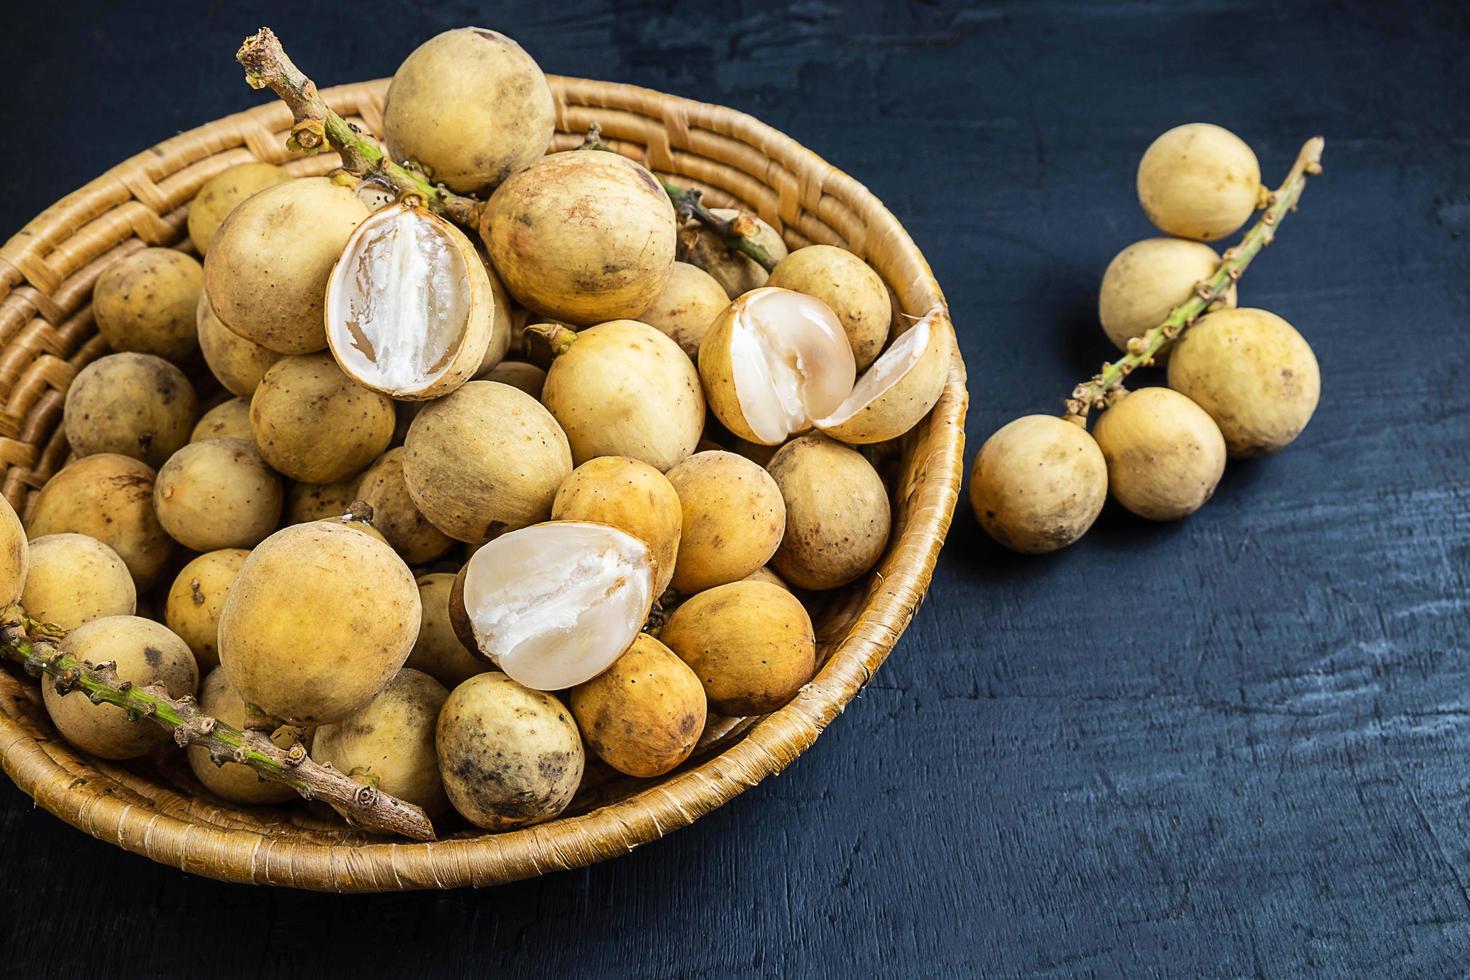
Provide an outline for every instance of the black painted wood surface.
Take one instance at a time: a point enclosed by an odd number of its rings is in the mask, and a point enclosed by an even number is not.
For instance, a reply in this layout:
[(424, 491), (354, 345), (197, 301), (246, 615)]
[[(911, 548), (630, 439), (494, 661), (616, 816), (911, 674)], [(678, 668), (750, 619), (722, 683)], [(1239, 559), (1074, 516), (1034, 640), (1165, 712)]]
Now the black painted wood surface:
[(549, 71), (629, 81), (741, 108), (779, 127), (871, 186), (924, 248), (951, 301), (972, 379), (971, 450), (1010, 417), (1046, 410), (1109, 352), (1093, 312), (1100, 272), (1114, 252), (1151, 232), (1133, 198), (1133, 168), (1151, 138), (1177, 122), (1213, 120), (1249, 140), (1274, 184), (1308, 135), (1326, 134), (1326, 173), (1242, 286), (1242, 301), (1286, 316), (1314, 344), (1324, 375), (1322, 405), (1302, 439), (1276, 458), (1231, 467), (1213, 503), (1186, 523), (1151, 526), (1110, 507), (1088, 539), (1058, 557), (1018, 559), (992, 545), (962, 506), (927, 604), (871, 687), (797, 765), (687, 830), (604, 866), (483, 892), (345, 898), (219, 885), (150, 864), (72, 830), (0, 784), (0, 975), (168, 974), (651, 975), (1463, 975), (1470, 941), (1470, 684), (1464, 599), (1470, 544), (1470, 412), (1465, 397), (1470, 340), (1470, 9), (1463, 3), (943, 3), (827, 2), (390, 4), (47, 4), (6, 11), (0, 54), (8, 82), (0, 99), (0, 228), (6, 232), (116, 161), (179, 130), (254, 103), (230, 55), (259, 21), (276, 27), (299, 62), (323, 83), (386, 75), (416, 42), (445, 27), (479, 22), (517, 36)]

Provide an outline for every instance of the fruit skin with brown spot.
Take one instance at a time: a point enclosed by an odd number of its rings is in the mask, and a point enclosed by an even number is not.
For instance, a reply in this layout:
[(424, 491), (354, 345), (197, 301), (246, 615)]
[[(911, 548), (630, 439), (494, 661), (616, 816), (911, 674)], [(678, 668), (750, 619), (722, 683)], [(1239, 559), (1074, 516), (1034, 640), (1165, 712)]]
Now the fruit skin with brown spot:
[(358, 385), (342, 372), (329, 353), (285, 357), (269, 369), (251, 399), (251, 431), (256, 445), (267, 464), (291, 479), (309, 483), (334, 483), (358, 475), (389, 447), (396, 419), (391, 398)]
[(774, 583), (741, 581), (718, 586), (691, 597), (674, 611), (658, 638), (691, 667), (701, 683), (713, 709), (722, 715), (741, 716), (765, 714), (784, 706), (811, 677), (815, 669), (815, 639), (811, 620), (799, 599)]
[(1224, 470), (1227, 449), (1218, 427), (1206, 412), (1184, 395), (1167, 388), (1155, 387), (1134, 390), (1113, 403), (1095, 423), (1093, 433), (1107, 463), (1109, 488), (1119, 503), (1135, 514), (1153, 520), (1173, 520), (1188, 516), (1209, 500)]
[(225, 389), (233, 394), (249, 399), (269, 368), (284, 356), (235, 333), (223, 324), (215, 313), (206, 293), (201, 291), (196, 313), (197, 330), (201, 352), (210, 371)]
[(195, 320), (195, 309), (203, 282), (203, 271), (198, 259), (174, 249), (153, 247), (136, 251), (108, 266), (94, 286), (92, 309), (99, 333), (114, 351), (151, 354), (176, 363), (186, 362), (198, 348)]
[(284, 169), (266, 162), (250, 161), (227, 168), (204, 183), (191, 203), (187, 223), (190, 238), (200, 255), (206, 254), (213, 236), (230, 212), (244, 200), (260, 191), (291, 179)]
[(684, 262), (676, 261), (666, 286), (647, 308), (640, 312), (639, 318), (675, 341), (692, 360), (697, 358), (700, 342), (715, 318), (730, 302), (721, 284), (701, 268)]
[(651, 777), (667, 773), (685, 761), (693, 751), (704, 728), (708, 707), (704, 690), (695, 672), (658, 639), (641, 632), (627, 651), (606, 671), (570, 691), (571, 711), (591, 750), (615, 769), (632, 776)]
[(232, 548), (207, 552), (194, 558), (180, 570), (168, 592), (163, 612), (165, 624), (189, 645), (202, 669), (211, 670), (219, 664), (218, 641), (219, 619), (230, 589), (249, 555), (249, 550)]
[(222, 438), (191, 442), (170, 457), (158, 473), (154, 489), (154, 506), (160, 522), (169, 535), (191, 550), (204, 552), (225, 548), (249, 548), (259, 543), (278, 526), (284, 498), (280, 478), (268, 467), (253, 444), (242, 439)]
[(355, 497), (372, 507), (372, 524), (392, 547), (411, 565), (420, 565), (434, 560), (449, 550), (454, 540), (436, 527), (422, 514), (409, 492), (403, 473), (404, 448), (399, 446), (386, 452), (363, 474)]
[(718, 450), (696, 453), (669, 471), (668, 478), (677, 493), (682, 513), (681, 543), (678, 563), (673, 573), (672, 585), (680, 594), (689, 594), (745, 578), (766, 564), (776, 552), (786, 528), (786, 509), (780, 490), (772, 476), (754, 462), (733, 453)]
[(60, 533), (41, 536), (29, 542), (30, 563), (21, 600), (29, 617), (70, 630), (93, 619), (117, 615), (133, 615), (136, 611), (137, 591), (126, 565), (113, 549), (89, 536), (72, 533)]
[(1150, 221), (1166, 234), (1202, 241), (1214, 241), (1229, 236), (1243, 226), (1260, 203), (1262, 191), (1259, 163), (1252, 149), (1235, 134), (1219, 126), (1203, 123), (1181, 125), (1162, 134), (1149, 146), (1139, 164), (1136, 183), (1139, 200)]
[(517, 388), (535, 399), (540, 399), (544, 386), (546, 375), (545, 370), (529, 362), (508, 360), (500, 362), (480, 376), (480, 380), (494, 381)]
[(173, 551), (173, 543), (160, 524), (153, 504), (155, 471), (139, 460), (115, 454), (97, 454), (76, 459), (53, 476), (42, 489), (29, 514), (26, 531), (33, 537), (67, 531), (88, 535), (110, 546), (126, 563), (140, 592), (153, 585)]
[(681, 546), (682, 511), (680, 498), (669, 478), (647, 463), (621, 456), (599, 456), (575, 468), (558, 489), (551, 510), (551, 520), (586, 521), (607, 524), (633, 535), (648, 545), (657, 563), (657, 575), (653, 591), (655, 598), (663, 593), (674, 574)]
[(67, 390), (63, 418), (68, 443), (78, 458), (98, 453), (114, 453), (134, 457), (156, 468), (187, 442), (197, 414), (197, 394), (184, 373), (171, 362), (152, 354), (120, 353), (101, 357), (81, 370)]
[(869, 571), (884, 554), (891, 528), (891, 511), (886, 488), (876, 471), (863, 455), (823, 435), (811, 434), (790, 441), (773, 456), (767, 468), (780, 490), (786, 509), (786, 527), (780, 545), (769, 565), (791, 585), (816, 590), (833, 588), (849, 583)]
[(29, 549), (26, 531), (9, 501), (0, 496), (0, 598), (7, 604), (21, 598), (26, 582), (29, 565)]
[(861, 371), (877, 359), (887, 342), (892, 314), (891, 301), (882, 279), (866, 262), (847, 250), (828, 245), (816, 244), (798, 249), (779, 262), (768, 278), (766, 285), (794, 290), (819, 299), (832, 309), (842, 324), (853, 350), (857, 370)]
[(217, 438), (236, 438), (248, 441), (253, 441), (249, 420), (249, 400), (241, 397), (235, 397), (220, 403), (202, 414), (192, 430), (189, 441), (194, 442)]
[[(476, 653), (471, 632), (471, 645), (467, 646), (462, 640), (451, 615), (451, 596), (459, 576), (446, 572), (419, 575), (417, 582), (421, 597), (422, 621), (418, 637), (406, 663), (407, 667), (429, 674), (451, 689), (473, 676), (492, 670), (491, 662)], [(460, 589), (460, 615), (463, 616), (462, 583)], [(462, 628), (471, 631), (466, 617)]]
[(560, 814), (573, 800), (586, 763), (582, 737), (567, 708), (555, 696), (523, 687), (496, 670), (474, 676), (452, 691), (438, 716), (436, 744), (444, 787), (454, 808), (474, 825), (489, 830), (506, 830), (543, 822)]
[(1104, 505), (1108, 491), (1107, 464), (1095, 440), (1083, 427), (1053, 415), (1030, 415), (1012, 421), (991, 435), (975, 458), (970, 475), (970, 497), (978, 522), (1001, 545), (1021, 553), (1042, 554), (1062, 549), (1080, 538), (1093, 524)]
[[(249, 766), (232, 762), (216, 766), (203, 746), (193, 745), (187, 749), (188, 762), (195, 776), (207, 790), (228, 801), (246, 805), (264, 805), (288, 802), (297, 798), (295, 790), (285, 783), (264, 780)], [(238, 728), (247, 722), (247, 710), (242, 699), (231, 687), (224, 671), (216, 668), (209, 672), (200, 686), (200, 709), (206, 714)], [(289, 748), (293, 729), (285, 727), (271, 737), (279, 747)]]
[(1267, 311), (1250, 308), (1212, 312), (1201, 319), (1177, 342), (1169, 362), (1168, 385), (1192, 399), (1217, 422), (1231, 457), (1244, 458), (1274, 453), (1294, 440), (1310, 421), (1320, 398), (1320, 369), (1310, 345), (1287, 321)]
[(292, 483), (287, 490), (283, 526), (325, 519), (341, 517), (358, 498), (358, 489), (361, 481), (361, 477), (351, 477), (344, 481), (322, 484), (299, 482)]
[[(1220, 257), (1213, 248), (1203, 243), (1181, 239), (1156, 237), (1136, 242), (1122, 250), (1112, 259), (1104, 273), (1099, 293), (1099, 318), (1105, 333), (1120, 351), (1126, 351), (1128, 341), (1163, 323), (1173, 309), (1190, 299), (1197, 284), (1212, 276), (1220, 264)], [(1236, 285), (1232, 282), (1224, 297), (1217, 301), (1220, 306), (1235, 307), (1237, 295)]]

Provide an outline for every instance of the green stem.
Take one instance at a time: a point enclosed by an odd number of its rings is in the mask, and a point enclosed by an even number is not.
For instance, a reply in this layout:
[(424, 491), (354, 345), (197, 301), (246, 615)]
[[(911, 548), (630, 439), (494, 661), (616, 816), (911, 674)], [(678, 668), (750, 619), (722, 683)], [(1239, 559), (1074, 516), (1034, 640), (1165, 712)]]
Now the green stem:
[(312, 761), (299, 741), (284, 750), (271, 741), (268, 733), (238, 729), (202, 712), (193, 697), (172, 698), (161, 685), (138, 686), (119, 677), (113, 663), (91, 664), (66, 655), (59, 644), (66, 631), (28, 617), (14, 602), (0, 613), (0, 659), (20, 664), (32, 676), (48, 675), (61, 695), (83, 694), (94, 704), (111, 704), (125, 711), (135, 722), (145, 718), (170, 731), (179, 747), (197, 745), (206, 749), (215, 765), (231, 762), (247, 765), (265, 779), (286, 784), (307, 800), (322, 800), (337, 807), (353, 823), (367, 830), (422, 840), (434, 840), (434, 829), (423, 809), (365, 785), (345, 773)]
[(1067, 418), (1085, 426), (1090, 409), (1102, 410), (1121, 388), (1124, 380), (1135, 369), (1152, 365), (1159, 353), (1189, 329), (1210, 304), (1226, 294), (1263, 248), (1271, 243), (1280, 224), (1295, 209), (1309, 177), (1321, 173), (1320, 160), (1324, 145), (1323, 137), (1314, 137), (1305, 143), (1287, 177), (1280, 187), (1269, 195), (1265, 210), (1237, 245), (1224, 251), (1215, 273), (1197, 284), (1191, 298), (1172, 310), (1163, 322), (1130, 341), (1123, 356), (1107, 364), (1092, 379), (1077, 386), (1066, 401)]

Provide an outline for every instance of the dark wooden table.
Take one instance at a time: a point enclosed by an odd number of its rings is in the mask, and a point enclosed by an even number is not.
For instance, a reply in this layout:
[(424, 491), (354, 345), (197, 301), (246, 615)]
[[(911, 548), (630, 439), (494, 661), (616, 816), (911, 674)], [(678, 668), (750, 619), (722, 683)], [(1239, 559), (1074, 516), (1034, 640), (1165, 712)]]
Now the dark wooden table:
[(962, 506), (926, 606), (866, 693), (792, 769), (669, 839), (602, 866), (489, 891), (346, 898), (224, 886), (156, 866), (73, 831), (0, 784), (0, 974), (29, 977), (93, 973), (439, 975), (1111, 975), (1463, 975), (1470, 938), (1470, 685), (1465, 596), (1470, 549), (1470, 57), (1470, 9), (1463, 3), (839, 3), (614, 4), (577, 0), (555, 4), (249, 5), (35, 5), (5, 14), (0, 228), (9, 231), (110, 164), (174, 132), (255, 102), (230, 58), (239, 39), (265, 21), (321, 82), (385, 76), (414, 44), (440, 29), (483, 20), (519, 38), (549, 71), (629, 81), (747, 109), (865, 181), (907, 225), (947, 290), (972, 378), (971, 447), (1012, 416), (1048, 410), (1109, 351), (1093, 312), (1100, 272), (1117, 249), (1151, 233), (1134, 200), (1133, 168), (1154, 135), (1185, 120), (1217, 121), (1249, 140), (1274, 184), (1308, 135), (1327, 135), (1326, 174), (1242, 286), (1242, 301), (1284, 315), (1312, 341), (1325, 377), (1321, 407), (1301, 440), (1277, 458), (1231, 467), (1213, 503), (1183, 524), (1150, 526), (1110, 507), (1088, 539), (1055, 558), (1016, 559), (991, 544)]

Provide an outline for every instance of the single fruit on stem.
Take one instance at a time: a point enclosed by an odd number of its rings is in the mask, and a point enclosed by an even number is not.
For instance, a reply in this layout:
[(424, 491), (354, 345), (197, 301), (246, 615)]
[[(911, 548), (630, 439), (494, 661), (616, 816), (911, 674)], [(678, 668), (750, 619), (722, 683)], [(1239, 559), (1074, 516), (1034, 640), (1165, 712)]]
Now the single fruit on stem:
[(1096, 423), (1093, 433), (1107, 463), (1109, 489), (1120, 504), (1137, 515), (1153, 520), (1175, 520), (1190, 515), (1210, 499), (1225, 469), (1226, 445), (1214, 420), (1189, 398), (1168, 388), (1152, 387), (1124, 394)]
[(1020, 553), (1041, 554), (1063, 549), (1081, 537), (1093, 525), (1105, 502), (1108, 489), (1107, 464), (1094, 438), (1083, 427), (1054, 416), (1031, 415), (1012, 421), (991, 435), (975, 458), (970, 475), (970, 497), (977, 519), (989, 535), (1002, 545)]
[(1258, 206), (1262, 193), (1259, 162), (1250, 147), (1234, 133), (1212, 124), (1194, 123), (1176, 127), (1159, 136), (1145, 152), (1137, 171), (1137, 191), (1142, 208), (1157, 228), (1171, 235), (1203, 241), (1215, 241), (1237, 232)]
[[(1205, 243), (1158, 237), (1138, 241), (1119, 252), (1108, 265), (1101, 283), (1099, 299), (1099, 319), (1106, 334), (1120, 351), (1127, 351), (1129, 341), (1166, 319), (1174, 308), (1190, 299), (1197, 284), (1212, 275), (1219, 266), (1220, 255)], [(1233, 307), (1236, 303), (1236, 284), (1231, 283), (1226, 292), (1215, 305)]]

